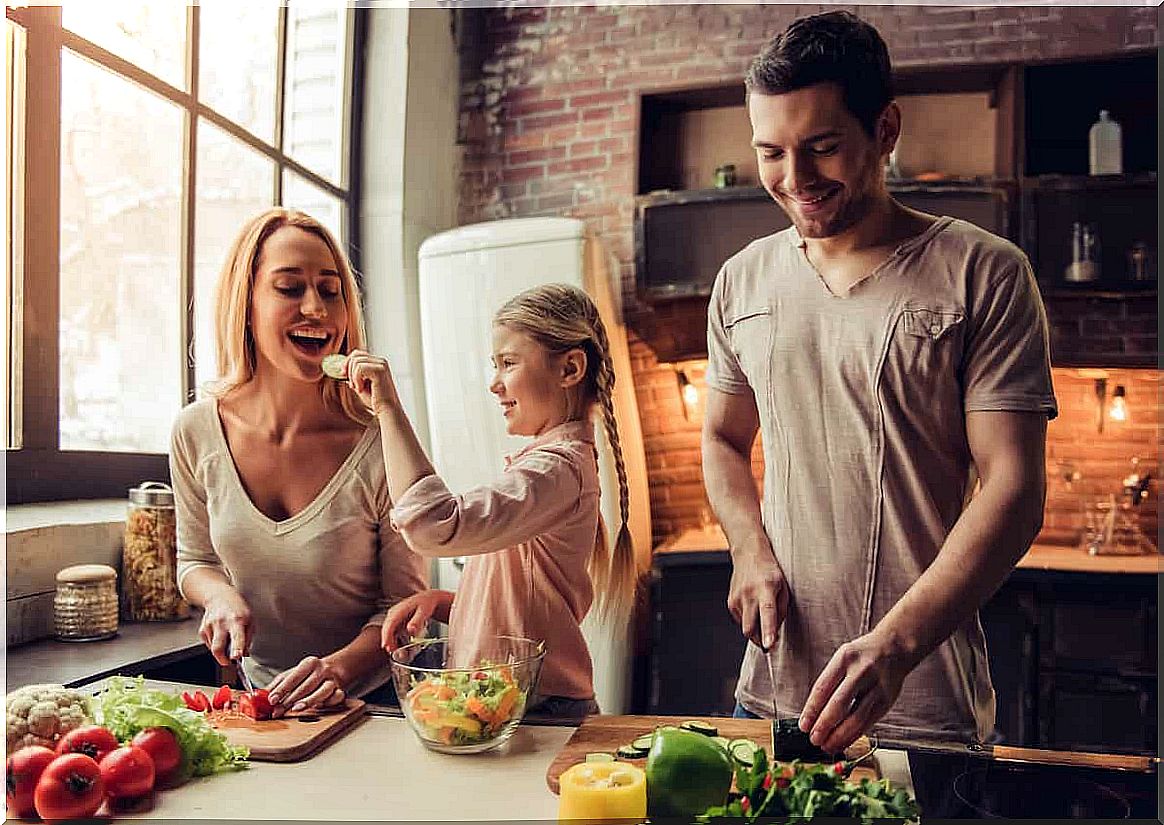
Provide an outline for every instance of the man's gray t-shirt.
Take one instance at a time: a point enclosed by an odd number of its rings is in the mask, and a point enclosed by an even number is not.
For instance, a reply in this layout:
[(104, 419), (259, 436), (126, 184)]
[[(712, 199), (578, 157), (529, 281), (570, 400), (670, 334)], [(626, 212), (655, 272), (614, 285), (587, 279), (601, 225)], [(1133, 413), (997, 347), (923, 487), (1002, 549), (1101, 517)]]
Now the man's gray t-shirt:
[[(963, 221), (941, 217), (920, 235), (901, 244), (890, 257), (842, 297), (831, 293), (807, 258), (794, 227), (756, 241), (723, 264), (709, 302), (707, 386), (729, 394), (755, 393), (764, 456), (763, 525), (791, 590), (790, 610), (772, 654), (780, 712), (800, 712), (819, 674), (839, 645), (871, 630), (933, 561), (972, 493), (977, 479), (967, 441), (965, 414), (974, 411), (1034, 411), (1055, 417), (1045, 313), (1028, 260), (1015, 245)], [(976, 613), (906, 678), (899, 699), (877, 728), (887, 734), (986, 738), (994, 724), (994, 698), (981, 626)], [(768, 671), (760, 649), (749, 643), (736, 698), (752, 712), (767, 715), (772, 707)]]

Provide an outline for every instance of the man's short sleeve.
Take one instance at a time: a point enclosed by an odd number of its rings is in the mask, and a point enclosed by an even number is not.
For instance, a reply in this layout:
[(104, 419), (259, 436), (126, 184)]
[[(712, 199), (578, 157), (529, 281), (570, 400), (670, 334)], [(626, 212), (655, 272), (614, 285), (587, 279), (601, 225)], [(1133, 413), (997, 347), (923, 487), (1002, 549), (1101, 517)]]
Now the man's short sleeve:
[(735, 354), (731, 347), (727, 331), (724, 324), (724, 295), (726, 276), (726, 264), (718, 274), (714, 283), (708, 307), (708, 325), (707, 329), (708, 365), (705, 374), (705, 383), (709, 387), (728, 394), (742, 394), (751, 391), (750, 386)]
[(1052, 420), (1058, 412), (1051, 379), (1048, 324), (1044, 308), (1030, 264), (1023, 255), (1015, 264), (977, 279), (980, 289), (974, 300), (963, 365), (964, 411), (1020, 411), (1043, 412)]

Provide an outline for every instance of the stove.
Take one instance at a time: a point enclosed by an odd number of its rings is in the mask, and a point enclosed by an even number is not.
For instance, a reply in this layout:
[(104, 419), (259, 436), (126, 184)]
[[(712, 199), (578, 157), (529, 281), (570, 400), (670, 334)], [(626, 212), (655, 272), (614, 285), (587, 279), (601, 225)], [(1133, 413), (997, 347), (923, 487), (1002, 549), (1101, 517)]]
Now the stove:
[(1156, 820), (1158, 803), (1158, 774), (1117, 770), (1008, 762), (981, 756), (909, 752), (909, 765), (916, 797), (922, 813), (922, 821), (947, 818), (1136, 819)]

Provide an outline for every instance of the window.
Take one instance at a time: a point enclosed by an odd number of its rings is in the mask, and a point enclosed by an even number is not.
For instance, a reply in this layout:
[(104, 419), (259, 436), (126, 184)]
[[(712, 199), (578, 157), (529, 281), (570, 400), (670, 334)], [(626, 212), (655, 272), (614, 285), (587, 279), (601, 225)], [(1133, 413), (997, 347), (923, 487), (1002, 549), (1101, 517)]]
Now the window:
[(318, 217), (354, 250), (353, 124), (358, 11), (296, 2), (195, 6), (132, 2), (109, 5), (76, 1), (57, 7), (6, 8), (6, 304), (4, 349), (9, 503), (65, 498), (123, 497), (128, 486), (167, 476), (166, 457), (170, 427), (178, 410), (216, 376), (212, 304), (214, 284), (229, 244), (243, 219), (274, 203), (302, 208)]

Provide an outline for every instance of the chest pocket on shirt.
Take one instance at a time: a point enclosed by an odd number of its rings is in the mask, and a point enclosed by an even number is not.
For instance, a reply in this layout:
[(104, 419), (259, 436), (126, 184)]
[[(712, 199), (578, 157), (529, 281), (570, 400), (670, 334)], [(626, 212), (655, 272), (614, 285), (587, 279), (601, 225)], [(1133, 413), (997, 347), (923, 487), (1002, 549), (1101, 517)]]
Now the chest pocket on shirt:
[(963, 343), (964, 314), (955, 310), (920, 308), (906, 308), (901, 313), (890, 351), (890, 359), (912, 379), (929, 379), (922, 386), (931, 386), (944, 380), (957, 381)]
[(758, 389), (757, 380), (766, 374), (765, 370), (771, 359), (772, 349), (772, 330), (771, 307), (759, 306), (738, 311), (736, 314), (726, 319), (724, 325), (732, 351), (749, 380), (754, 390)]

